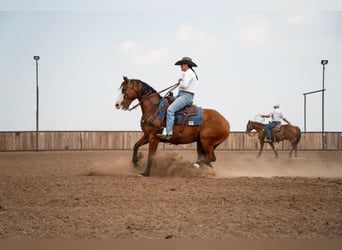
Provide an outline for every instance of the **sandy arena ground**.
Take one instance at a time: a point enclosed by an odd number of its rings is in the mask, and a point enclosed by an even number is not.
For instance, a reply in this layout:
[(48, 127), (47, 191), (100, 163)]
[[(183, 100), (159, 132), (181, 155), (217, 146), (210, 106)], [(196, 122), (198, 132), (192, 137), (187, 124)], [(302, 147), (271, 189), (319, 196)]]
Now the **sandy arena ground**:
[(272, 152), (267, 151), (257, 160), (255, 152), (217, 151), (217, 162), (213, 164), (215, 169), (196, 169), (190, 164), (197, 159), (195, 151), (158, 151), (152, 170), (152, 177), (147, 178), (136, 176), (145, 167), (147, 151), (142, 151), (141, 168), (135, 169), (130, 165), (132, 151), (87, 151), (83, 152), (22, 152), (0, 153), (0, 239), (205, 239), (342, 239), (342, 152), (298, 152), (298, 158), (288, 159), (288, 152), (280, 152), (280, 159), (275, 159)]

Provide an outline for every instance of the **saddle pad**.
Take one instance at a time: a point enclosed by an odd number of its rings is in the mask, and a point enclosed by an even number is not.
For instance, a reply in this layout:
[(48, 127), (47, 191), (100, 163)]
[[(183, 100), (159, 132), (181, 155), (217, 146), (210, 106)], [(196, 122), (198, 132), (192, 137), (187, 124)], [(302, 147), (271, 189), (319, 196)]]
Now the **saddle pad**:
[(198, 107), (198, 111), (197, 114), (188, 116), (184, 116), (183, 114), (177, 114), (176, 112), (175, 119), (175, 125), (182, 125), (184, 119), (188, 118), (188, 119), (185, 124), (185, 125), (190, 126), (197, 126), (202, 125), (203, 119), (203, 109), (200, 107)]
[(168, 102), (167, 98), (163, 98), (165, 97), (161, 98), (160, 102), (159, 103), (159, 107), (158, 118), (160, 121), (163, 117), (164, 113), (164, 105)]

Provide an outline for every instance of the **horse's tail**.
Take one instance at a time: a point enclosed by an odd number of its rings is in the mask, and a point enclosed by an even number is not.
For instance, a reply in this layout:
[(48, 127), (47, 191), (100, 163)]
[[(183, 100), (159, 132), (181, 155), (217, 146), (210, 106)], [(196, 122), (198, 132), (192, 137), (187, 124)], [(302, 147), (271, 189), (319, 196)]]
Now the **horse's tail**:
[(297, 145), (299, 142), (301, 138), (301, 131), (299, 127), (296, 127), (297, 131), (296, 138), (294, 142), (294, 145)]

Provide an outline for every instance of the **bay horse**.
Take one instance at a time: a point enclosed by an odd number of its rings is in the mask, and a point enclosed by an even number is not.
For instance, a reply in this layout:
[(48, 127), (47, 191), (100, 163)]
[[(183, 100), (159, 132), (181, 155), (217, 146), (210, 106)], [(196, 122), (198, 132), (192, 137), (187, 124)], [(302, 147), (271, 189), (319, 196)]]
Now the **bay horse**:
[[(116, 109), (131, 110), (128, 106), (136, 99), (138, 99), (142, 114), (140, 125), (144, 135), (135, 143), (134, 147), (132, 160), (134, 167), (138, 167), (138, 150), (142, 145), (149, 144), (148, 151), (147, 167), (141, 175), (146, 176), (150, 175), (153, 157), (157, 150), (159, 142), (163, 142), (156, 136), (163, 132), (163, 124), (162, 120), (158, 118), (159, 104), (162, 98), (159, 93), (146, 83), (140, 80), (134, 79), (128, 79), (125, 75), (123, 81), (119, 89), (120, 93), (115, 104)], [(203, 120), (202, 125), (196, 126), (183, 126), (180, 132), (181, 126), (176, 124), (174, 125), (173, 130), (174, 137), (167, 143), (176, 144), (188, 144), (193, 142), (197, 142), (197, 152), (198, 158), (196, 162), (198, 166), (207, 166), (212, 167), (210, 163), (216, 161), (216, 157), (214, 151), (218, 145), (228, 138), (230, 131), (230, 124), (220, 113), (212, 109), (203, 109)], [(181, 131), (181, 137), (176, 137)]]
[[(301, 131), (299, 127), (287, 124), (281, 126), (279, 132), (272, 128), (271, 134), (274, 141), (277, 142), (285, 140), (289, 140), (291, 144), (291, 148), (289, 153), (289, 157), (292, 157), (292, 152), (294, 149), (295, 153), (295, 157), (297, 157), (297, 147), (301, 137)], [(264, 140), (266, 136), (265, 130), (266, 124), (249, 120), (247, 125), (246, 128), (246, 133), (249, 133), (254, 130), (258, 133), (258, 137), (260, 141), (260, 150), (257, 156), (258, 157), (260, 157), (264, 146)], [(277, 159), (278, 153), (275, 148), (273, 142), (269, 142), (270, 145)]]

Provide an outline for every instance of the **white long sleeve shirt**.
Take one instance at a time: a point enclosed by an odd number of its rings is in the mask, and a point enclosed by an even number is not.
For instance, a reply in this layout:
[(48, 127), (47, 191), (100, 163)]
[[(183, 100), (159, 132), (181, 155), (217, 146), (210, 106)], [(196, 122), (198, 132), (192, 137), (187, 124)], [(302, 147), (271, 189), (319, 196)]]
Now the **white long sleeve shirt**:
[(190, 92), (194, 94), (196, 89), (196, 87), (198, 83), (198, 81), (194, 72), (189, 68), (184, 72), (182, 74), (179, 89), (185, 91)]

